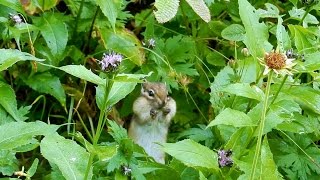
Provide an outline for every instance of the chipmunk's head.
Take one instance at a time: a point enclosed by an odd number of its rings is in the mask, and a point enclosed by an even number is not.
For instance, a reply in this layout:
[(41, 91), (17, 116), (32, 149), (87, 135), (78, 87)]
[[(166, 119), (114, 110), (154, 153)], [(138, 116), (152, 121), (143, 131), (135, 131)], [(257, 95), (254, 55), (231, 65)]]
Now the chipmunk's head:
[(165, 84), (164, 83), (154, 82), (153, 83), (149, 82), (146, 82), (142, 84), (141, 95), (145, 97), (149, 100), (150, 100), (150, 104), (155, 107), (153, 108), (159, 109), (163, 108), (166, 104), (169, 98), (168, 95), (168, 91)]

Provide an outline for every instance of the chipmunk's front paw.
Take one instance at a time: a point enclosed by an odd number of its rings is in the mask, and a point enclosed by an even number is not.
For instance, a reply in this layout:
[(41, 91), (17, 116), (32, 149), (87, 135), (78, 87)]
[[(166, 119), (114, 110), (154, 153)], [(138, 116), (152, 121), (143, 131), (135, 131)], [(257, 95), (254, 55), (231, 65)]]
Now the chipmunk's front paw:
[(171, 112), (172, 111), (168, 108), (164, 108), (163, 111), (163, 113), (165, 116)]
[(154, 109), (151, 109), (150, 111), (150, 115), (152, 119), (155, 119), (157, 115), (158, 112)]

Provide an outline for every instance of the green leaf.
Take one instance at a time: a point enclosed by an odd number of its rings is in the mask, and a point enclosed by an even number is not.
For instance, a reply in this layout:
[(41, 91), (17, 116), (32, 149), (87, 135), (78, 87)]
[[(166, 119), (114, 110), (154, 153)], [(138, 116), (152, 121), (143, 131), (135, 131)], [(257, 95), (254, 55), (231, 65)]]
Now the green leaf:
[(307, 24), (318, 24), (319, 22), (316, 17), (308, 13), (304, 18), (304, 13), (305, 15), (306, 11), (302, 9), (298, 9), (295, 7), (293, 7), (292, 10), (289, 11), (289, 15), (294, 19), (301, 20), (303, 19), (303, 26), (306, 27), (309, 25)]
[(263, 57), (265, 51), (268, 52), (272, 49), (272, 47), (268, 41), (268, 30), (267, 26), (263, 23), (259, 23), (259, 16), (254, 7), (246, 0), (240, 0), (238, 1), (239, 7), (239, 14), (245, 28), (246, 32), (243, 43), (248, 47), (250, 54), (254, 57)]
[(173, 67), (176, 71), (177, 73), (181, 73), (191, 76), (197, 76), (199, 75), (196, 69), (191, 67), (194, 65), (190, 63), (185, 63), (183, 64), (177, 64), (173, 65)]
[(124, 128), (120, 126), (114, 121), (109, 120), (108, 122), (109, 126), (110, 132), (109, 132), (112, 137), (113, 137), (116, 142), (120, 143), (122, 139), (127, 139), (128, 137), (126, 129), (124, 129)]
[(226, 39), (232, 41), (243, 41), (244, 39), (245, 30), (244, 27), (238, 24), (231, 24), (231, 25), (224, 29), (223, 30), (221, 33), (221, 36)]
[(43, 61), (43, 59), (40, 59), (35, 57), (28, 53), (22, 52), (18, 50), (14, 49), (0, 49), (0, 55), (1, 53), (0, 60), (0, 71), (2, 71), (6, 69), (14, 64), (19, 61), (33, 60), (36, 61)]
[(277, 6), (274, 5), (269, 3), (266, 3), (265, 5), (267, 10), (260, 9), (256, 11), (258, 12), (258, 13), (261, 18), (278, 18), (279, 16), (279, 11), (277, 7)]
[(109, 29), (101, 29), (100, 31), (103, 43), (106, 49), (111, 49), (115, 51), (124, 55), (137, 65), (141, 66), (142, 64), (145, 60), (145, 56), (144, 52), (142, 48), (142, 45), (139, 39), (132, 33), (126, 30), (122, 29), (116, 29), (115, 32), (114, 32)]
[(105, 84), (105, 80), (101, 78), (97, 75), (92, 72), (92, 71), (85, 68), (84, 66), (80, 65), (66, 65), (68, 66), (64, 66), (57, 68), (65, 72), (79, 78), (90, 82), (99, 85), (103, 85)]
[(295, 41), (295, 45), (298, 51), (304, 53), (311, 53), (315, 51), (313, 48), (312, 50), (313, 44), (316, 43), (311, 40), (316, 38), (315, 37), (309, 30), (308, 30), (301, 26), (297, 25), (293, 25), (289, 24), (288, 26), (293, 36)]
[(172, 19), (176, 14), (178, 10), (179, 4), (179, 0), (155, 0), (155, 2), (154, 6), (156, 7), (157, 11), (154, 11), (155, 16), (157, 21), (160, 23), (164, 23)]
[(320, 114), (320, 92), (310, 87), (305, 86), (293, 86), (289, 88), (284, 90), (283, 92), (291, 96), (295, 102), (296, 101), (304, 110), (304, 108), (312, 111), (315, 113)]
[(283, 21), (281, 17), (278, 17), (278, 21), (276, 34), (277, 40), (277, 44), (279, 48), (280, 52), (286, 52), (284, 51), (290, 49), (291, 45), (290, 37), (289, 37), (288, 33), (283, 25), (282, 26)]
[(320, 63), (319, 59), (320, 55), (320, 52), (314, 52), (316, 53), (307, 54), (304, 56), (304, 60), (306, 61), (302, 62), (302, 66), (296, 66), (295, 68), (300, 72), (312, 72), (320, 69)]
[(9, 176), (11, 176), (19, 167), (18, 165), (19, 163), (16, 157), (15, 158), (15, 153), (10, 150), (0, 150), (0, 173), (2, 173), (2, 175)]
[(186, 0), (186, 1), (196, 13), (198, 15), (206, 22), (208, 23), (211, 19), (211, 17), (209, 9), (206, 5), (204, 1), (202, 0)]
[(240, 111), (235, 110), (228, 108), (223, 111), (212, 121), (211, 121), (207, 127), (209, 127), (217, 125), (229, 125), (235, 127), (256, 126), (255, 122), (254, 124), (253, 122), (249, 116), (244, 113)]
[(162, 148), (164, 151), (188, 166), (195, 167), (195, 168), (199, 167), (217, 170), (218, 168), (217, 154), (208, 148), (197, 143), (192, 140), (187, 139), (187, 140), (180, 141), (175, 143), (165, 143)]
[(235, 95), (249, 98), (254, 99), (260, 101), (262, 101), (264, 98), (264, 94), (262, 90), (258, 87), (254, 85), (252, 86), (251, 87), (249, 83), (234, 83), (236, 84), (231, 84), (224, 88), (223, 89), (222, 91), (227, 92), (231, 94), (235, 94)]
[[(24, 116), (28, 111), (28, 109), (23, 109), (19, 110), (17, 109), (17, 105), (16, 96), (14, 90), (7, 84), (1, 81), (0, 82), (0, 92), (1, 96), (0, 100), (0, 104), (6, 111), (8, 113), (17, 121), (22, 121), (28, 118), (25, 117)], [(27, 110), (25, 113), (24, 113), (20, 110)]]
[(101, 0), (97, 0), (96, 2), (99, 6), (102, 12), (108, 19), (111, 24), (112, 28), (115, 29), (116, 20), (118, 15), (117, 14), (117, 10), (118, 12), (116, 4), (114, 0), (107, 0), (109, 1)]
[(12, 149), (17, 148), (21, 146), (29, 144), (30, 142), (34, 140), (33, 136), (46, 135), (53, 134), (58, 128), (60, 126), (54, 125), (49, 125), (40, 121), (35, 121), (37, 122), (14, 122), (5, 124), (1, 126), (0, 127), (0, 150)]
[(39, 163), (39, 159), (37, 158), (36, 157), (32, 164), (30, 168), (28, 169), (27, 174), (31, 177), (35, 174)]
[(66, 47), (66, 46), (68, 39), (68, 31), (65, 23), (60, 19), (57, 18), (61, 15), (53, 13), (45, 13), (41, 18), (40, 22), (38, 22), (38, 27), (40, 30), (41, 34), (45, 40), (52, 53), (55, 56), (59, 55), (58, 56), (62, 55)]
[(277, 166), (273, 159), (273, 155), (270, 149), (268, 142), (267, 136), (264, 137), (263, 142), (261, 148), (261, 172), (262, 172), (261, 176), (262, 180), (264, 177), (268, 177), (268, 179), (274, 179), (272, 180), (282, 179), (280, 174), (277, 169)]
[(66, 98), (64, 90), (58, 77), (57, 77), (53, 75), (48, 72), (44, 72), (44, 73), (37, 74), (27, 79), (24, 79), (24, 82), (33, 89), (42, 93), (50, 94), (51, 95), (57, 99), (61, 104), (63, 106), (67, 105), (66, 104)]
[[(57, 134), (53, 134), (53, 135), (44, 137), (40, 145), (42, 155), (51, 163), (56, 164), (63, 175), (66, 179), (84, 179), (85, 174), (89, 159), (89, 153), (83, 148), (74, 141), (65, 138)], [(89, 175), (88, 179), (91, 179), (92, 175), (92, 169), (90, 169)]]
[[(114, 82), (109, 94), (107, 101), (107, 107), (112, 106), (118, 102), (122, 99), (126, 97), (128, 94), (132, 92), (137, 84), (138, 83), (132, 82)], [(103, 102), (105, 102), (104, 93), (105, 95), (105, 86), (103, 85), (98, 85), (100, 86), (96, 87), (96, 99), (98, 107), (101, 109), (102, 107)]]
[(0, 3), (1, 4), (10, 8), (20, 13), (25, 14), (25, 12), (22, 7), (21, 2), (20, 4), (19, 0), (1, 0)]

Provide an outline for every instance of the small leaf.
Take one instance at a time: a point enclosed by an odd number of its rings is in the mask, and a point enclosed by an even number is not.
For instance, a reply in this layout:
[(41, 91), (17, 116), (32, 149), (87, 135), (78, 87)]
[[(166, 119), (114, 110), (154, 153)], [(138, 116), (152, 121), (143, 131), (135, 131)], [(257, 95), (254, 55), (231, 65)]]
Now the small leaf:
[(154, 6), (156, 7), (157, 11), (154, 11), (155, 16), (158, 22), (160, 23), (164, 23), (172, 19), (176, 14), (178, 10), (179, 4), (179, 0), (155, 0), (155, 2)]
[(304, 16), (306, 12), (306, 11), (302, 9), (298, 9), (295, 7), (293, 7), (293, 9), (289, 11), (289, 15), (294, 19), (301, 20), (303, 19), (303, 27), (307, 27), (309, 23), (310, 24), (318, 24), (319, 22), (316, 17), (308, 13), (304, 18)]
[(131, 32), (127, 30), (122, 29), (118, 29), (114, 32), (109, 29), (103, 29), (100, 30), (102, 40), (104, 45), (106, 49), (111, 49), (115, 51), (124, 55), (137, 65), (141, 66), (142, 64), (145, 60), (145, 56), (144, 52), (142, 48), (142, 45), (139, 39)]
[(22, 52), (18, 50), (14, 49), (0, 49), (0, 55), (1, 53), (0, 60), (0, 71), (2, 71), (6, 69), (14, 64), (19, 61), (33, 60), (36, 61), (43, 61), (45, 60), (41, 59), (35, 57), (28, 53)]
[(209, 9), (206, 5), (204, 1), (202, 0), (186, 0), (186, 1), (196, 13), (197, 14), (206, 22), (208, 23), (211, 19), (211, 17)]
[(43, 135), (48, 135), (53, 133), (57, 130), (59, 126), (55, 125), (49, 125), (40, 121), (35, 121), (37, 122), (14, 122), (5, 124), (1, 126), (0, 127), (0, 150), (12, 149), (28, 144), (32, 141), (34, 136)]
[[(89, 159), (89, 153), (83, 148), (74, 141), (65, 138), (57, 134), (55, 134), (50, 136), (46, 136), (41, 142), (40, 146), (42, 155), (51, 163), (56, 164), (63, 175), (66, 179), (84, 179), (85, 174)], [(92, 169), (90, 169), (89, 175), (88, 179), (91, 179), (92, 175)]]
[(267, 10), (260, 9), (256, 11), (258, 12), (258, 13), (261, 18), (278, 18), (279, 16), (279, 11), (277, 7), (277, 6), (274, 5), (269, 3), (266, 3), (265, 5)]
[(188, 166), (195, 167), (195, 168), (199, 167), (217, 170), (218, 168), (218, 159), (217, 154), (208, 148), (189, 139), (181, 141), (174, 143), (166, 143), (162, 146), (164, 151)]
[(0, 92), (1, 96), (0, 100), (0, 104), (6, 111), (8, 113), (17, 121), (22, 121), (26, 119), (28, 119), (23, 116), (25, 115), (22, 111), (25, 110), (27, 110), (28, 113), (28, 109), (24, 109), (22, 108), (20, 112), (17, 108), (17, 104), (16, 97), (14, 90), (7, 84), (0, 81)]
[(39, 159), (37, 158), (36, 157), (32, 164), (30, 168), (28, 169), (27, 174), (31, 177), (35, 174), (39, 163)]
[[(1, 174), (6, 176), (10, 176), (19, 168), (18, 163), (19, 165), (19, 162), (15, 156), (16, 153), (14, 152), (11, 151), (13, 150), (0, 150), (0, 172)], [(1, 146), (0, 148), (1, 149)]]
[(24, 79), (24, 82), (33, 89), (42, 93), (50, 94), (51, 95), (57, 99), (61, 104), (63, 106), (67, 105), (66, 104), (66, 98), (64, 90), (58, 77), (54, 76), (48, 72), (44, 72), (44, 73), (37, 74), (27, 79)]
[(101, 84), (99, 85), (105, 84), (105, 80), (101, 78), (95, 74), (90, 70), (86, 69), (84, 66), (80, 65), (66, 65), (68, 66), (64, 66), (57, 68), (59, 69), (66, 72), (66, 73), (70, 74), (79, 78), (90, 82), (98, 85)]
[(258, 87), (254, 85), (253, 86), (249, 86), (251, 85), (247, 83), (234, 83), (236, 84), (231, 84), (224, 88), (223, 91), (227, 92), (231, 94), (235, 94), (235, 95), (249, 98), (254, 99), (260, 101), (262, 101), (264, 98), (264, 94), (262, 90)]
[(277, 43), (280, 50), (280, 52), (286, 52), (284, 51), (290, 49), (291, 45), (290, 37), (289, 37), (288, 33), (283, 25), (282, 26), (283, 21), (281, 17), (278, 17), (277, 32), (276, 30)]
[(117, 10), (118, 12), (116, 4), (114, 1), (115, 0), (106, 0), (108, 1), (102, 0), (97, 0), (96, 2), (99, 6), (102, 12), (108, 19), (111, 24), (112, 28), (115, 29), (116, 20), (117, 16)]
[(244, 113), (240, 111), (235, 110), (228, 108), (223, 111), (212, 121), (211, 121), (207, 127), (209, 127), (217, 125), (222, 125), (220, 124), (226, 125), (230, 125), (234, 127), (239, 127), (252, 126), (256, 126), (256, 124), (254, 124), (250, 117)]
[(244, 39), (245, 30), (244, 27), (238, 24), (231, 24), (231, 25), (224, 29), (223, 30), (221, 33), (221, 36), (226, 39), (232, 41), (243, 41)]
[(58, 14), (50, 13), (45, 13), (42, 17), (41, 15), (41, 20), (37, 23), (40, 30), (41, 34), (45, 40), (53, 55), (62, 55), (66, 47), (66, 46), (68, 39), (68, 31), (66, 27), (66, 24), (60, 19), (58, 19)]

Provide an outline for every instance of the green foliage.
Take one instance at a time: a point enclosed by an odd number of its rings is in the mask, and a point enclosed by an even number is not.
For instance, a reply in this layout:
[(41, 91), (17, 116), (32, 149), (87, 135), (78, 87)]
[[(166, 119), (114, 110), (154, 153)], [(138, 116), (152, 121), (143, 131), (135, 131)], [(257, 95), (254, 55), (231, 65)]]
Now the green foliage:
[[(319, 51), (320, 43), (319, 18), (320, 2), (311, 0), (271, 1), (158, 0), (154, 3), (144, 0), (97, 0), (71, 1), (45, 0), (19, 1), (0, 0), (0, 174), (6, 178), (18, 178), (17, 173), (22, 173), (22, 179), (199, 179), (316, 179), (320, 176), (320, 139), (320, 71)], [(160, 151), (166, 151), (166, 164), (156, 163), (144, 150), (130, 139), (126, 130), (132, 117), (132, 104), (139, 95), (142, 82), (147, 81), (165, 82), (171, 95), (177, 103), (177, 112), (171, 123), (168, 135), (168, 143), (160, 144)], [(226, 166), (226, 160), (234, 163)], [(232, 153), (222, 154), (230, 149)], [(272, 53), (278, 55), (271, 58)]]

